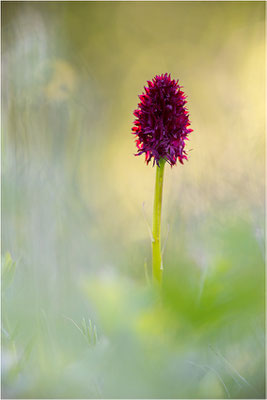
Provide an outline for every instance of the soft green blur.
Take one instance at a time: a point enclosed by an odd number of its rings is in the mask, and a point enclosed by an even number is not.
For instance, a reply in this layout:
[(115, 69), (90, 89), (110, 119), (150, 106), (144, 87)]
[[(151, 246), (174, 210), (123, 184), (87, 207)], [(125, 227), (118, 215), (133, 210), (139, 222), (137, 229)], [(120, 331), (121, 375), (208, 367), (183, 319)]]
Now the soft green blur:
[[(264, 33), (265, 3), (260, 2), (2, 2), (2, 396), (6, 398), (264, 398), (264, 171), (265, 53)], [(188, 145), (189, 163), (165, 168), (162, 227), (164, 276), (161, 295), (149, 283), (151, 272), (151, 246), (148, 225), (151, 226), (155, 169), (145, 165), (143, 157), (134, 157), (135, 145), (131, 129), (134, 118), (132, 114), (146, 80), (166, 71), (179, 80), (187, 96), (193, 131)]]

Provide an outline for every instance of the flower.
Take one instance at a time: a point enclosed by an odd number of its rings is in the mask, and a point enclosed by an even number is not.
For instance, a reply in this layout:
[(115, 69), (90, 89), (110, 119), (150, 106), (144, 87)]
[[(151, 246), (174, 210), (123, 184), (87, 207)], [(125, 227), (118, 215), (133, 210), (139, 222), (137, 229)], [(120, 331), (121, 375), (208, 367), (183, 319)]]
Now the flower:
[(180, 86), (176, 80), (172, 80), (170, 74), (165, 73), (161, 75), (156, 75), (152, 80), (147, 82), (147, 86), (143, 87), (145, 91), (139, 96), (140, 102), (137, 109), (133, 113), (136, 118), (132, 132), (137, 137), (136, 142), (138, 151), (136, 155), (145, 154), (145, 158), (147, 165), (153, 157), (153, 165), (159, 165), (160, 159), (164, 159), (172, 166), (176, 164), (178, 158), (182, 165), (185, 158), (187, 161), (187, 154), (185, 150), (185, 140), (188, 140), (188, 134), (193, 131), (189, 128), (190, 124), (188, 112), (185, 106), (187, 102), (186, 97)]

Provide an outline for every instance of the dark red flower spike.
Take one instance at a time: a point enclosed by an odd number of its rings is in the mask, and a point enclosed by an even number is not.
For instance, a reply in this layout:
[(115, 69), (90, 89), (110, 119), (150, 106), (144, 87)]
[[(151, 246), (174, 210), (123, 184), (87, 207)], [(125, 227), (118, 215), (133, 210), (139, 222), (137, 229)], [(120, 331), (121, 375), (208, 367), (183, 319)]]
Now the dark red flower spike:
[(139, 96), (140, 100), (138, 107), (134, 112), (136, 118), (132, 132), (137, 137), (136, 142), (138, 151), (136, 155), (140, 155), (144, 153), (147, 164), (153, 159), (153, 165), (159, 165), (160, 159), (164, 159), (172, 166), (176, 164), (177, 158), (183, 165), (183, 160), (188, 158), (185, 149), (185, 140), (188, 140), (187, 135), (193, 131), (189, 128), (190, 124), (188, 112), (185, 106), (187, 102), (186, 97), (180, 86), (176, 80), (172, 80), (170, 74), (166, 74), (156, 75), (152, 81), (148, 81), (143, 94)]

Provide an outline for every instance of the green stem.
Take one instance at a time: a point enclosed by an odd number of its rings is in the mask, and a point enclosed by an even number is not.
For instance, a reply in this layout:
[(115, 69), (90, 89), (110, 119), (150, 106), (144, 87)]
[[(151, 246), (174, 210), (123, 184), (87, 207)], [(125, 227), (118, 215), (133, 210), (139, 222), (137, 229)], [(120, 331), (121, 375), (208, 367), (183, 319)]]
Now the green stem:
[(162, 278), (162, 270), (161, 249), (161, 245), (160, 236), (161, 230), (161, 220), (162, 198), (163, 178), (164, 172), (165, 160), (161, 159), (159, 162), (159, 166), (156, 167), (156, 176), (155, 189), (154, 200), (153, 219), (152, 240), (153, 238), (152, 245), (152, 259), (153, 279), (157, 281), (160, 285)]

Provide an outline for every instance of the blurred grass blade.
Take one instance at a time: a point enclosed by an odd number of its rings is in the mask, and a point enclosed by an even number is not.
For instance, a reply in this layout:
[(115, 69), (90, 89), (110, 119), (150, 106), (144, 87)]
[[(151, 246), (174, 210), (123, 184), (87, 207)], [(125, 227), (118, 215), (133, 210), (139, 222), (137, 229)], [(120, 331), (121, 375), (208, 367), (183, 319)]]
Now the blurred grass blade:
[(14, 262), (9, 252), (6, 252), (4, 258), (2, 262), (2, 274), (1, 272), (2, 286), (3, 290), (6, 290), (12, 283), (14, 278), (16, 267), (16, 262)]

